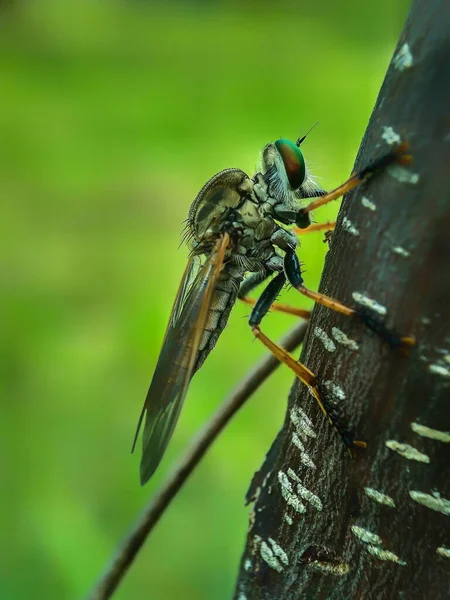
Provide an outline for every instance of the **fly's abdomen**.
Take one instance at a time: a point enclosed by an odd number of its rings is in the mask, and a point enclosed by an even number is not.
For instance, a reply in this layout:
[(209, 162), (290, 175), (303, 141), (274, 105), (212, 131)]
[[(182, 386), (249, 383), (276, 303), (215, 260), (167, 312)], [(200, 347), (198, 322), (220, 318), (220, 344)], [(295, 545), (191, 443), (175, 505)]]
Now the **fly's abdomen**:
[(231, 310), (236, 301), (240, 284), (243, 278), (243, 274), (236, 272), (231, 273), (225, 268), (214, 289), (212, 302), (207, 320), (200, 344), (199, 350), (194, 372), (200, 368), (208, 355), (214, 347), (220, 335), (226, 326), (229, 316)]

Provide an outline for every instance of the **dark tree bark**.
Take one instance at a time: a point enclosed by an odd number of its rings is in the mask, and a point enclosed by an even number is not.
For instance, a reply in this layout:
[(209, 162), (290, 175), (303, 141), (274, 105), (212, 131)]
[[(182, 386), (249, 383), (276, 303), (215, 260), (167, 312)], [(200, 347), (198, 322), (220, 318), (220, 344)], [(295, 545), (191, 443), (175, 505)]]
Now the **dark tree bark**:
[(415, 162), (409, 167), (394, 166), (344, 198), (319, 290), (354, 307), (361, 296), (376, 300), (388, 326), (415, 336), (418, 342), (407, 357), (356, 321), (316, 305), (300, 361), (314, 371), (342, 409), (352, 430), (369, 445), (352, 460), (334, 428), (327, 422), (304, 385), (296, 382), (291, 391), (285, 423), (252, 483), (247, 499), (255, 501), (235, 594), (237, 599), (382, 599), (449, 598), (450, 561), (450, 479), (449, 475), (450, 409), (450, 196), (448, 179), (450, 172), (450, 8), (446, 0), (419, 0), (414, 3), (386, 77), (356, 162), (356, 170), (387, 151), (396, 140), (407, 141)]

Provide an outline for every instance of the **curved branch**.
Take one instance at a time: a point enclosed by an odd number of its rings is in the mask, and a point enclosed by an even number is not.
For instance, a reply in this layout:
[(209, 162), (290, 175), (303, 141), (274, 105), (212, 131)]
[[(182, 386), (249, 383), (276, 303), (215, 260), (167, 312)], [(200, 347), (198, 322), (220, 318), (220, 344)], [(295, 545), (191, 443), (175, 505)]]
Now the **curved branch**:
[[(180, 459), (162, 487), (134, 524), (129, 534), (124, 538), (102, 577), (98, 581), (89, 596), (89, 600), (105, 600), (111, 597), (123, 578), (146, 539), (207, 450), (237, 411), (280, 364), (272, 355), (268, 355), (241, 381), (193, 441), (190, 447)], [(302, 342), (306, 332), (307, 325), (304, 321), (295, 327), (281, 340), (281, 345), (290, 351), (298, 347)]]

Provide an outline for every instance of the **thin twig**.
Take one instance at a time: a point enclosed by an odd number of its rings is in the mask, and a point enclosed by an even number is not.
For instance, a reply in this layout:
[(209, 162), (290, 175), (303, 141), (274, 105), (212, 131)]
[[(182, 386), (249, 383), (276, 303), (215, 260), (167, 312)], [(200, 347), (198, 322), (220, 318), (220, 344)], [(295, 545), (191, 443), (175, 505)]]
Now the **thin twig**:
[[(111, 597), (149, 534), (207, 450), (235, 413), (280, 364), (276, 358), (271, 354), (266, 357), (238, 384), (236, 388), (218, 409), (209, 422), (205, 425), (176, 465), (163, 486), (137, 520), (129, 533), (120, 544), (118, 549), (101, 578), (97, 582), (87, 600), (105, 600)], [(302, 343), (308, 323), (302, 322), (290, 331), (280, 343), (287, 351), (292, 351)]]

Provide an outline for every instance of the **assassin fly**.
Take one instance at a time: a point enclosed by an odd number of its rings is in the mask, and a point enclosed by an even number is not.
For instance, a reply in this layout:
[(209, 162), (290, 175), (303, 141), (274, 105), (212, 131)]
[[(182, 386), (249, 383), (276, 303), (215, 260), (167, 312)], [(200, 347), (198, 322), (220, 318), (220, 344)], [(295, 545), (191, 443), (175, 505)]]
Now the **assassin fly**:
[[(275, 303), (286, 282), (312, 300), (350, 317), (360, 318), (367, 326), (387, 339), (391, 345), (408, 346), (414, 343), (412, 338), (402, 337), (387, 329), (366, 309), (354, 309), (305, 287), (296, 250), (298, 244), (297, 233), (310, 229), (333, 229), (334, 223), (311, 225), (310, 218), (311, 211), (341, 196), (375, 173), (395, 162), (407, 165), (411, 159), (403, 144), (351, 176), (343, 185), (328, 193), (318, 187), (307, 167), (300, 147), (306, 135), (295, 142), (283, 138), (268, 144), (263, 149), (260, 171), (251, 178), (240, 169), (230, 168), (217, 173), (202, 188), (190, 207), (185, 233), (190, 249), (190, 256), (175, 299), (161, 351), (139, 421), (133, 444), (134, 449), (141, 424), (145, 416), (142, 444), (143, 450), (140, 466), (140, 484), (146, 483), (158, 467), (175, 428), (192, 376), (203, 364), (226, 326), (231, 309), (238, 298), (254, 306), (249, 319), (249, 325), (254, 335), (309, 388), (324, 413), (337, 430), (348, 448), (365, 445), (348, 432), (334, 413), (316, 376), (284, 349), (267, 337), (260, 328), (261, 321), (271, 308), (307, 317), (310, 313)], [(256, 303), (248, 297), (249, 291), (273, 276)], [(314, 199), (303, 207), (305, 199)]]

